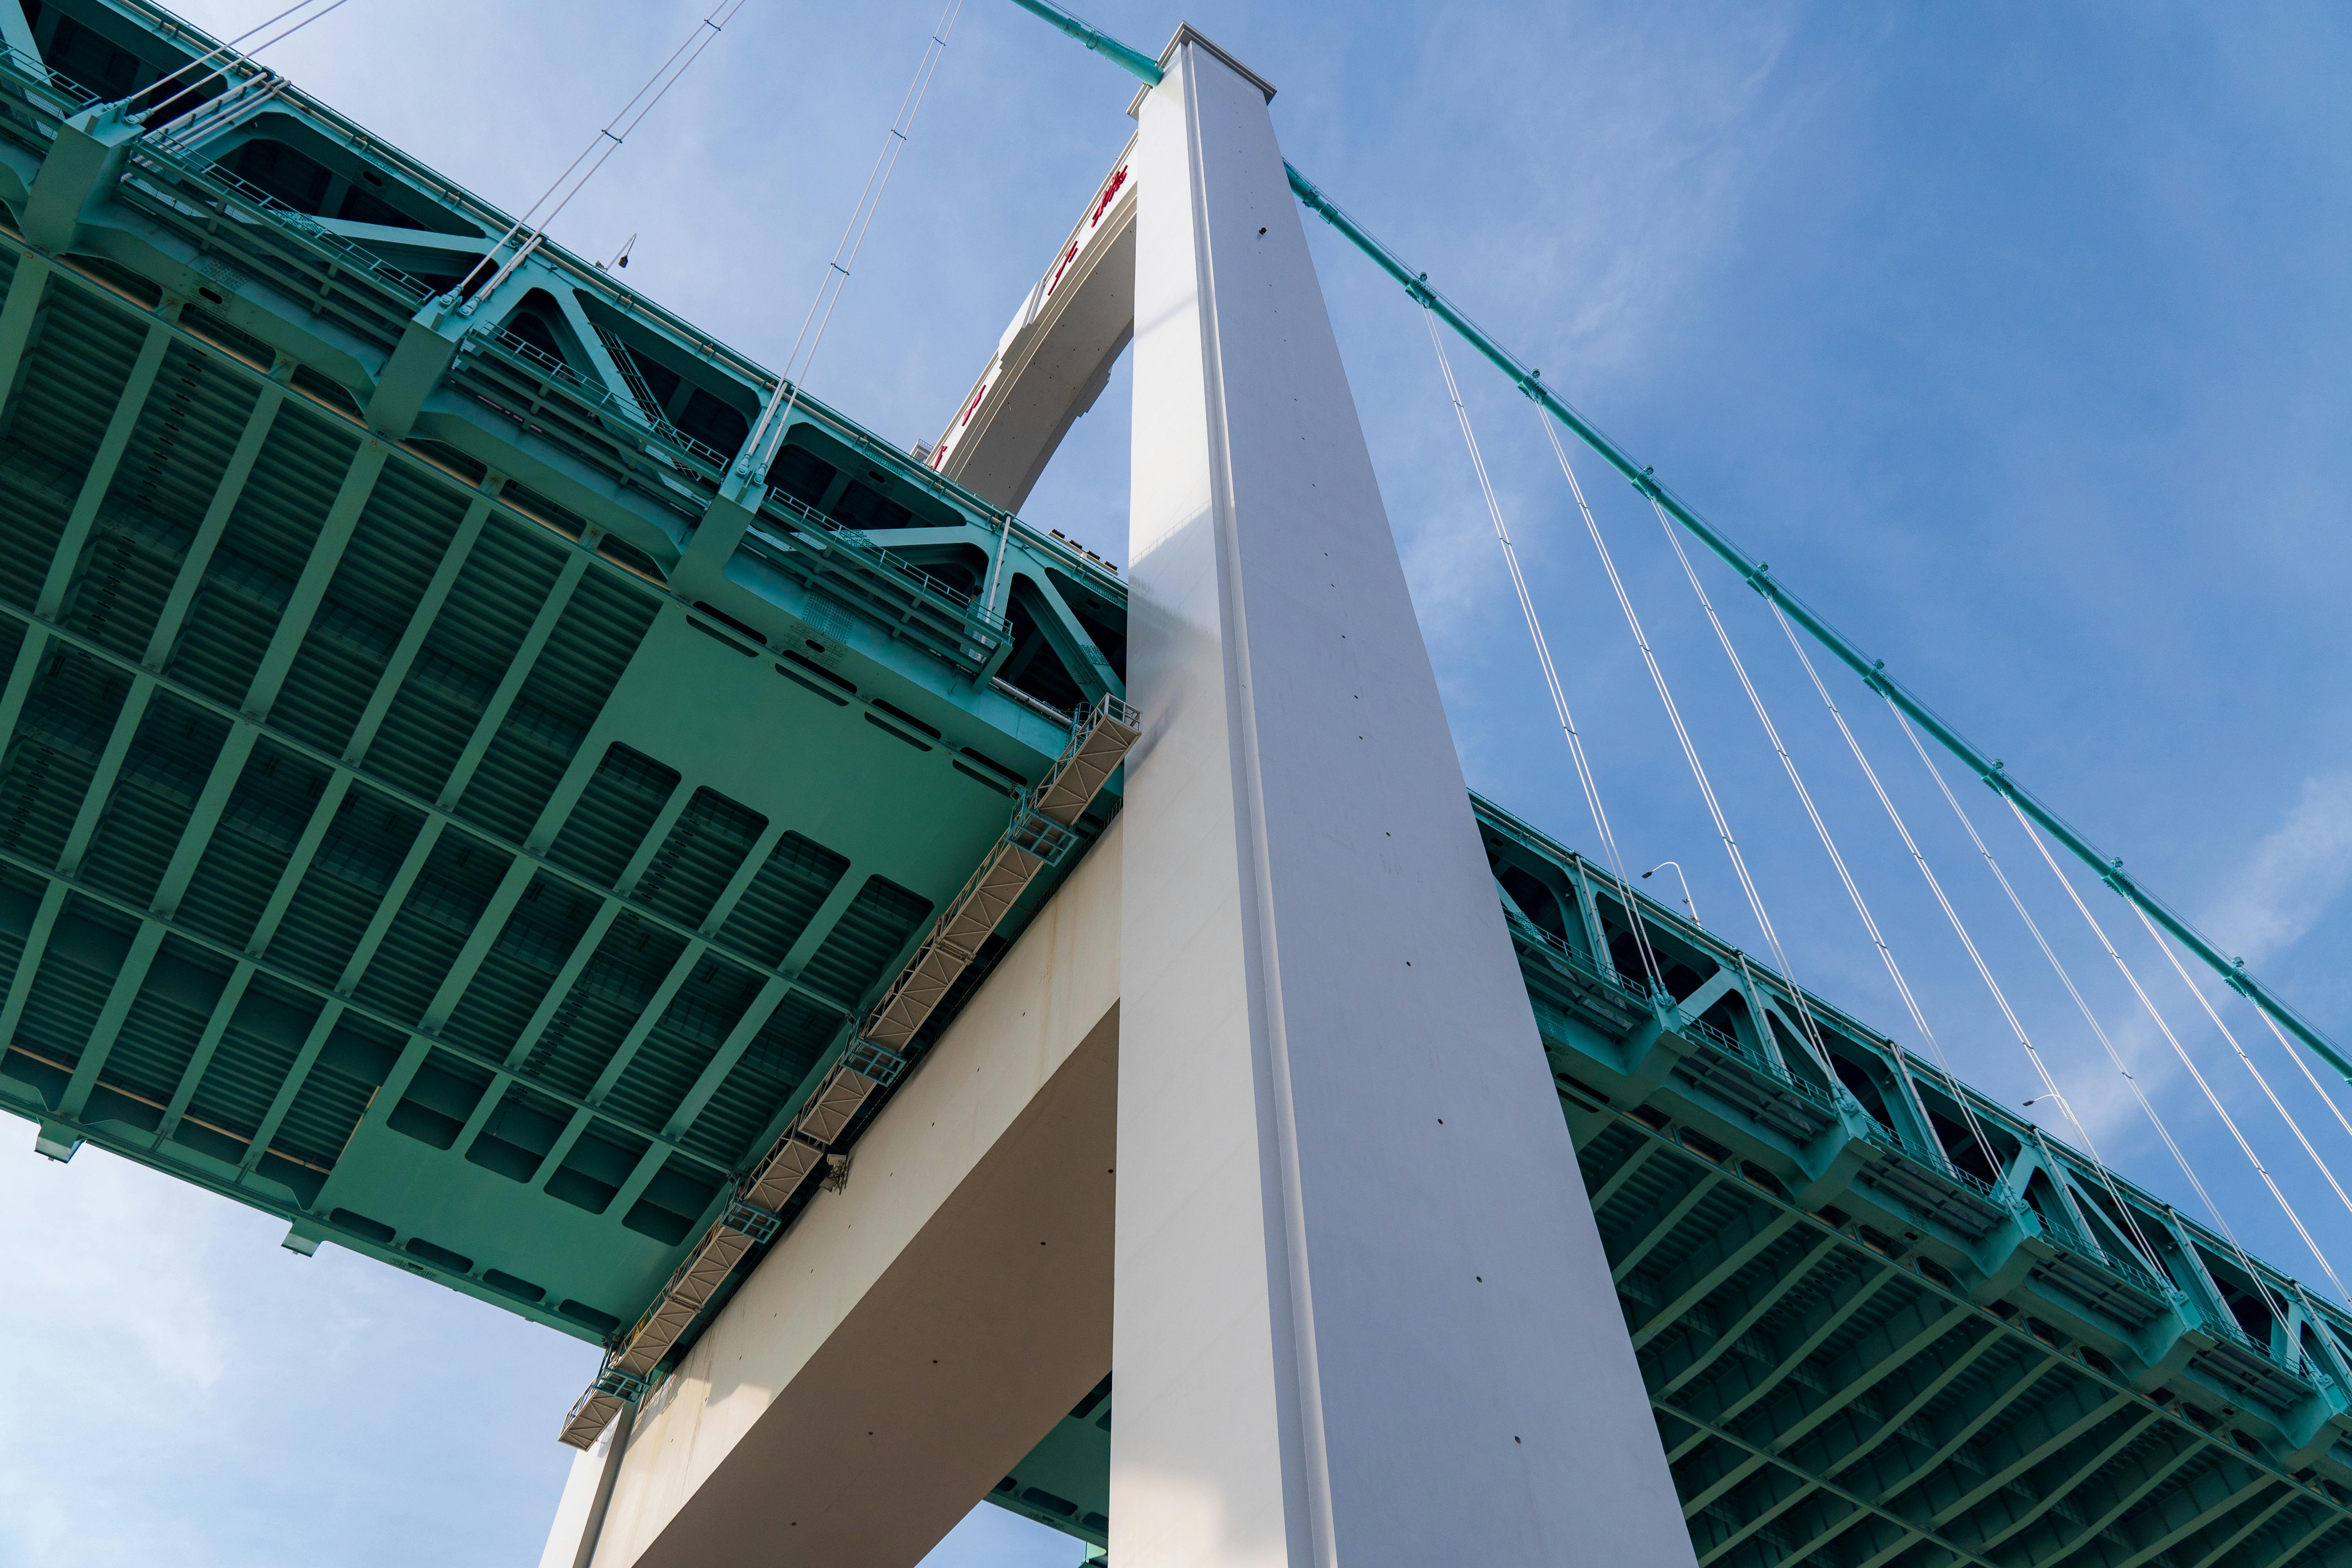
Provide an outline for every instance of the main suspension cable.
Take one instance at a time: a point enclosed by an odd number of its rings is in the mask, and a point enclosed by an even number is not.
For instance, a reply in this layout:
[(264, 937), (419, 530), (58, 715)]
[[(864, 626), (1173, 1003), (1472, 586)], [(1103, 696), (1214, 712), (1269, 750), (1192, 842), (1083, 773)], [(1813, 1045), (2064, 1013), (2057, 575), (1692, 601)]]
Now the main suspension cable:
[[(2252, 1144), (2176, 1036), (2161, 1012), (2088, 908), (2032, 825), (2011, 800), (2011, 812), (2174, 1052), (2337, 1290), (2340, 1299), (2352, 1300), (2326, 1258)], [(2241, 1261), (2282, 1323), (2287, 1316), (2241, 1246), (2237, 1247)]]
[[(1653, 500), (1652, 508), (1666, 539), (1837, 874), (1916, 1028), (1943, 1069), (1948, 1087), (1996, 1181), (2001, 1165), (1970, 1110), (1940, 1046), (1782, 739), (1664, 511)], [(1929, 1113), (1908, 1068), (1906, 1052), (1897, 1044), (1891, 1052), (1899, 1077), (1924, 1120)], [(1948, 1171), (1957, 1169), (1929, 1121), (1920, 1130)]]
[[(1841, 1085), (1815, 1021), (1738, 843), (1731, 831), (1635, 611), (1552, 422), (1538, 410), (1538, 421), (1569, 484), (1607, 575), (1739, 883), (1779, 968), (1780, 975), (1792, 993), (1791, 1002), (1802, 1024), (1803, 1035), (1835, 1094)], [(1759, 1033), (1769, 1037), (1769, 1022), (1758, 1019)]]
[[(1647, 971), (1646, 990), (1654, 997), (1663, 987), (1662, 976), (1627, 876), (1626, 868), (1601, 798), (1597, 782), (1574, 721), (1510, 536), (1433, 314), (1423, 311), (1447, 394), (1456, 416), (1563, 735), (1627, 916), (1640, 956)], [(1613, 968), (1613, 958), (1596, 952), (1596, 962), (1606, 959)]]
[(787, 395), (780, 402), (772, 397), (743, 447), (739, 472), (754, 477), (766, 471), (765, 444), (772, 429), (779, 441), (788, 429), (790, 417), (888, 184), (960, 14), (962, 0), (947, 0), (874, 164), (782, 372)]

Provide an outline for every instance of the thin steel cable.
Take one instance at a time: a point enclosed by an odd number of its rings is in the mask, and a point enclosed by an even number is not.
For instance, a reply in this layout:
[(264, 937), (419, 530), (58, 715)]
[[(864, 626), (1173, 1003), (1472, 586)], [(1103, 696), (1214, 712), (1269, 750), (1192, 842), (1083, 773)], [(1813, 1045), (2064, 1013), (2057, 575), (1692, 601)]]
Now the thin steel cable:
[[(2230, 1225), (2087, 1002), (2035, 919), (2032, 915), (1902, 710), (1889, 700), (1887, 708), (2013, 908), (2026, 926), (2110, 1061), (2119, 1074), (2215, 1225), (2260, 1289), (2262, 1280)], [(2158, 1256), (2138, 1228), (2129, 1205), (2123, 1204), (2102, 1162), (2101, 1177), (2151, 1261)], [(2061, 1094), (2058, 1103), (2075, 1121), (2070, 1102)], [(2042, 858), (2051, 860), (2045, 848)]]
[[(1943, 1068), (1955, 1099), (1998, 1181), (2000, 1165), (1953, 1077), (1940, 1045), (1834, 840), (1730, 637), (1664, 510), (1654, 500), (1650, 503), (1664, 535), (1820, 840), (1916, 1028)], [(1906, 1062), (1906, 1054), (1898, 1044), (1892, 1052), (1896, 1070), (1924, 1120), (1928, 1112)], [(1958, 1171), (1930, 1123), (1920, 1130), (1948, 1171)]]
[(2348, 1211), (2352, 1213), (2352, 1194), (2348, 1196), (2334, 1173), (2273, 1090), (2269, 1082), (2179, 959), (2172, 947), (2147, 916), (2135, 905), (2134, 910), (2151, 937), (2273, 1107)]
[(963, 0), (949, 0), (931, 33), (867, 179), (785, 362), (782, 376), (788, 394), (781, 405), (772, 400), (742, 446), (742, 472), (764, 472), (763, 448), (772, 427), (780, 437), (788, 429), (791, 416), (887, 186), (957, 21)]
[[(2042, 1084), (2045, 1095), (2056, 1101), (2088, 1154), (2133, 1240), (2150, 1266), (2161, 1271), (2155, 1250), (2139, 1228), (2088, 1131), (2056, 1083), (2053, 1074), (2021, 1023), (1888, 792), (1778, 603), (1766, 599), (1774, 617), (1931, 892)], [(1938, 1051), (1938, 1059), (1965, 1112), (1969, 1110), (1967, 1097), (1959, 1093), (1955, 1074)], [(1970, 1125), (1984, 1139), (1972, 1112), (1969, 1111)], [(1987, 1148), (1997, 1173), (2001, 1165)], [(2094, 1235), (2086, 1238), (2095, 1247), (2100, 1244)]]
[(294, 4), (252, 26), (245, 32), (198, 55), (140, 91), (149, 93), (176, 79), (189, 71), (201, 68), (217, 57), (234, 55), (238, 46), (257, 33), (311, 4), (316, 0), (297, 0)]
[[(1542, 627), (1441, 338), (1434, 315), (1424, 308), (1424, 317), (1447, 393), (1460, 426), (1559, 725), (1629, 921), (1638, 950), (1648, 971), (1647, 986), (1652, 996), (1663, 989), (1663, 980), (1632, 889), (1624, 861), (1601, 802), (1596, 780), (1569, 705)], [(1613, 970), (1613, 959), (1596, 953), (1596, 962), (1608, 961)]]
[[(532, 232), (464, 310), (470, 315), (474, 303), (489, 296), (537, 247), (547, 228), (718, 36), (748, 0), (719, 0), (709, 14), (597, 132), (551, 184), (511, 225), (497, 244), (486, 250), (452, 291), (460, 299), (495, 255), (530, 227)], [(543, 218), (535, 216), (593, 153), (596, 158)]]
[[(160, 126), (148, 128), (144, 135), (168, 153), (185, 153), (198, 142), (257, 116), (292, 84), (286, 77), (266, 69), (251, 79)], [(247, 87), (260, 89), (257, 93), (246, 92)]]
[[(1607, 575), (1738, 880), (1791, 995), (1791, 1002), (1802, 1024), (1803, 1034), (1834, 1093), (1843, 1092), (1804, 995), (1706, 773), (1587, 500), (1552, 423), (1538, 406), (1538, 418), (1574, 497)], [(1769, 1031), (1769, 1025), (1759, 1019), (1759, 1033)]]
[(2288, 1039), (2284, 1032), (2267, 1010), (2255, 1003), (2256, 1012), (2316, 1092), (2348, 1134), (2352, 1134), (2352, 1121), (2347, 1121), (2345, 1114), (2308, 1065), (2304, 1052), (2296, 1048)]
[[(2157, 1026), (2332, 1282), (2342, 1298), (2352, 1300), (2326, 1258), (2260, 1157), (2178, 1038), (2162, 1014), (2049, 851), (2039, 832), (2008, 796), (2003, 795), (2020, 824)], [(2282, 1324), (2287, 1316), (2232, 1232), (2229, 1237), (2250, 1276)]]
[(209, 99), (191, 100), (168, 119), (159, 122), (154, 120), (156, 111), (190, 97), (188, 90), (173, 93), (168, 99), (127, 117), (129, 122), (141, 126), (143, 136), (160, 142), (169, 139), (176, 129), (183, 136), (235, 110), (248, 89), (268, 84), (277, 74), (264, 68)]
[(198, 80), (179, 89), (162, 101), (174, 101), (226, 74), (238, 58), (247, 58), (289, 37), (342, 5), (348, 0), (333, 0), (322, 9), (240, 56), (236, 49), (247, 38), (311, 4), (316, 0), (298, 0), (298, 3), (263, 20), (228, 42), (217, 46), (142, 89), (138, 95), (151, 96), (161, 87), (223, 55), (227, 58), (224, 64)]

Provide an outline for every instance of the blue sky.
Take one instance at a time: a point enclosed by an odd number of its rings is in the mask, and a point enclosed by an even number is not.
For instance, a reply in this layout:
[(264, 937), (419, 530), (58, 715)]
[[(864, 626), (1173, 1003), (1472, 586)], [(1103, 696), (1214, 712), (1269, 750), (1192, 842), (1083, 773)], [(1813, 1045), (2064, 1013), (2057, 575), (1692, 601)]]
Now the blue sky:
[[(2347, 528), (2352, 141), (2340, 114), (2352, 23), (2328, 6), (1627, 5), (1155, 6), (1095, 0), (1091, 19), (1148, 50), (1184, 16), (1280, 87), (1272, 112), (1290, 158), (1920, 693), (2341, 1039), (2352, 1034), (2352, 691), (2340, 639), (2352, 560)], [(0, 1162), (0, 1333), (42, 1349), (0, 1434), (0, 1562), (532, 1561), (569, 1458), (549, 1436), (593, 1351), (329, 1247), (308, 1261), (277, 1248), (278, 1225), (91, 1152), (53, 1167), (24, 1131)], [(780, 364), (936, 14), (931, 0), (756, 1), (560, 223), (558, 238), (595, 255), (638, 233), (631, 279), (740, 348)], [(1129, 82), (1001, 0), (971, 0), (810, 384), (894, 440), (934, 437), (1125, 135)], [(274, 63), (356, 118), (498, 202), (526, 204), (701, 10), (607, 0), (358, 0), (285, 46)], [(1593, 845), (1416, 311), (1333, 235), (1311, 224), (1318, 265), (1472, 784), (1572, 844)], [(1760, 946), (1528, 405), (1456, 360), (1626, 855), (1683, 863), (1708, 922)], [(1579, 469), (1802, 980), (1908, 1041), (1902, 1011), (1645, 509), (1590, 461)], [(1944, 1045), (1966, 1077), (2016, 1102), (2035, 1082), (1759, 602), (1719, 572), (1706, 582)], [(2110, 1162), (2193, 1212), (2195, 1203), (1917, 766), (1854, 681), (1829, 677), (1927, 854)], [(1992, 796), (1962, 795), (2247, 1245), (2312, 1280), (2319, 1272)], [(2339, 1268), (2352, 1262), (2352, 1221), (2115, 899), (2096, 910)], [(1123, 555), (1127, 396), (1123, 372), (1040, 486), (1031, 516)], [(933, 1562), (1018, 1568), (1075, 1561), (1071, 1544), (984, 1510)], [(2352, 1164), (2352, 1142), (2243, 1006), (2223, 1012), (2331, 1163)], [(226, 33), (277, 7), (261, 0), (190, 0), (192, 16)]]

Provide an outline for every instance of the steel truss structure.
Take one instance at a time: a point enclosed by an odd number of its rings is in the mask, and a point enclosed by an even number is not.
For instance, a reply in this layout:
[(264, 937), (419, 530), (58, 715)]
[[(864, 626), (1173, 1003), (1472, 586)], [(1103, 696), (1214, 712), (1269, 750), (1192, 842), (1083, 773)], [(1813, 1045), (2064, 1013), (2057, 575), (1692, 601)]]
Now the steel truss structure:
[[(139, 0), (0, 0), (0, 1100), (61, 1158), (85, 1140), (284, 1219), (298, 1251), (334, 1241), (607, 1349), (605, 1373), (574, 1415), (575, 1440), (650, 1388), (794, 1214), (1111, 816), (1138, 718), (1124, 706), (1125, 587), (1100, 560), (986, 501), (550, 242), (486, 296), (452, 293), (511, 220), (277, 78), (240, 61), (201, 93), (152, 85), (214, 42)], [(1701, 1561), (1731, 1564), (2312, 1564), (2352, 1561), (2352, 1319), (2013, 1116), (1707, 935), (1488, 803), (1474, 803), (1588, 1190), (1529, 1199), (1592, 1205)], [(1102, 1544), (1113, 1394), (1106, 1381), (998, 1485), (994, 1501)], [(795, 400), (773, 464), (740, 473), (737, 448), (779, 399)], [(1636, 921), (1661, 959), (1665, 996), (1625, 980)], [(1959, 1131), (1964, 1100), (2000, 1156), (1990, 1165)], [(1797, 1047), (1807, 1016), (1831, 1048), (1832, 1077)]]

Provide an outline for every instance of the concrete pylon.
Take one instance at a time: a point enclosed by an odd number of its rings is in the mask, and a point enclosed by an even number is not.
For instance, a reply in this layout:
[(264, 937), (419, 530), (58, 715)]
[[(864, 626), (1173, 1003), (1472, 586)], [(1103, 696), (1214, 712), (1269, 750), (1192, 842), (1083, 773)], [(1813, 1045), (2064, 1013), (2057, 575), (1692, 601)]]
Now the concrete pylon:
[(1151, 722), (1127, 771), (1122, 901), (1110, 1560), (1125, 1568), (1691, 1563), (1694, 1556), (1469, 809), (1465, 785), (1258, 79), (1187, 27), (1163, 56), (1166, 80), (1139, 98), (1129, 689)]

